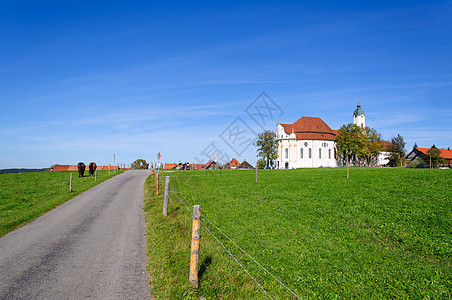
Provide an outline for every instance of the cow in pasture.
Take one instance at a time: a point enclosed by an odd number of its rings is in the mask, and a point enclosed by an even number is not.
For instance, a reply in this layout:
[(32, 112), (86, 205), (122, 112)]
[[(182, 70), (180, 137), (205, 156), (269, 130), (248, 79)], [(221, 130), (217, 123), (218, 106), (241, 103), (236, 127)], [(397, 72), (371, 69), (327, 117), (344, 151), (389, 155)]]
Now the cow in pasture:
[(94, 176), (95, 170), (96, 172), (97, 167), (96, 163), (92, 162), (89, 165), (89, 175), (90, 177)]
[(83, 162), (79, 162), (81, 163), (78, 163), (77, 168), (78, 166), (79, 177), (83, 177), (84, 176), (84, 172), (86, 167), (84, 163)]

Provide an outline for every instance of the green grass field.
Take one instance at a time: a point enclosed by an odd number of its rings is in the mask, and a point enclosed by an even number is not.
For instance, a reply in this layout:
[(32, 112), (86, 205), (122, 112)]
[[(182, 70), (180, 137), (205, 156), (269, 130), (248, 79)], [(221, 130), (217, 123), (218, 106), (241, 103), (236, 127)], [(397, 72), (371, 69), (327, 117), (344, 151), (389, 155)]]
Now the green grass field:
[[(275, 276), (302, 298), (425, 298), (442, 299), (452, 297), (452, 170), (427, 170), (396, 168), (352, 168), (347, 181), (345, 168), (328, 169), (259, 170), (258, 184), (255, 184), (255, 171), (232, 170), (222, 171), (192, 171), (169, 173), (172, 188), (183, 195), (188, 205), (198, 204), (202, 206), (203, 222), (258, 281), (274, 299), (289, 299), (295, 297), (272, 277), (261, 269), (208, 222), (207, 218)], [(162, 217), (162, 206), (165, 174), (161, 173), (160, 196), (156, 200), (153, 182), (149, 177), (145, 186), (145, 202), (152, 292), (157, 299), (197, 299), (201, 296), (211, 299), (263, 299), (268, 298), (261, 290), (218, 243), (205, 228), (201, 228), (201, 250), (200, 285), (198, 289), (190, 289), (188, 283), (191, 228), (191, 213), (171, 192), (169, 217)]]
[(70, 172), (35, 172), (16, 174), (0, 174), (0, 237), (11, 231), (21, 226), (30, 222), (45, 213), (60, 205), (68, 200), (98, 184), (116, 175), (112, 171), (110, 176), (107, 171), (98, 171), (97, 177), (97, 181), (88, 177), (78, 178), (78, 172), (72, 172), (73, 176), (72, 192), (69, 191), (69, 184)]

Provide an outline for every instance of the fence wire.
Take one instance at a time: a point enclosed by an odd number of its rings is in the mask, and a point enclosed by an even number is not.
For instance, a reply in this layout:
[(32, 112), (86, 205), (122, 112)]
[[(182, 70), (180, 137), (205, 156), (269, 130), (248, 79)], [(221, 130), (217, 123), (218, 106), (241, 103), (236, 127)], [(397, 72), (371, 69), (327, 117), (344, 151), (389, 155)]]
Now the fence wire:
[[(203, 214), (203, 218), (208, 222), (217, 230), (227, 239), (247, 256), (262, 269), (280, 284), (288, 291), (298, 299), (302, 299), (300, 297), (269, 271), (257, 261), (242, 248), (230, 238), (222, 231), (212, 222)], [(261, 289), (269, 298), (273, 299), (271, 296), (259, 283), (249, 272), (238, 260), (224, 245), (212, 232), (206, 225), (202, 223), (202, 224), (206, 229), (212, 236), (223, 248), (237, 263), (247, 274)], [(174, 191), (170, 185), (170, 189), (179, 201), (181, 201), (186, 208), (189, 213), (191, 213), (190, 209), (185, 202), (189, 203), (191, 207), (192, 206), (190, 202), (179, 192)], [(181, 197), (184, 198), (185, 201), (182, 200)]]
[[(222, 299), (224, 299), (223, 294), (221, 290), (218, 286), (216, 282), (216, 281), (210, 272), (209, 267), (204, 261), (200, 262), (202, 263), (209, 275), (212, 279), (212, 281), (216, 288), (219, 292), (221, 296)], [(191, 243), (191, 238), (190, 238), (188, 233), (176, 214), (175, 211), (175, 206), (172, 211), (172, 215), (175, 217), (179, 224), (179, 227), (182, 228), (183, 232), (184, 232), (185, 236), (187, 236), (189, 243)], [(190, 212), (190, 210), (186, 204), (180, 199), (171, 187), (170, 188), (171, 190), (174, 194), (178, 200), (182, 202), (189, 212)]]

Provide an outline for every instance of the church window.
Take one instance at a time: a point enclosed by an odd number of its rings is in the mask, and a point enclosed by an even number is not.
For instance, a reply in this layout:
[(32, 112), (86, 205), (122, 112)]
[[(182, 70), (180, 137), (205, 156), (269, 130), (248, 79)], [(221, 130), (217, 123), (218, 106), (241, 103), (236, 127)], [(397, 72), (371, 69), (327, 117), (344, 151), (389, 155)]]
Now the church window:
[(312, 150), (310, 147), (308, 150), (308, 155), (310, 159), (312, 156)]
[(321, 159), (321, 148), (319, 148), (319, 159)]
[(287, 160), (289, 155), (288, 152), (289, 152), (287, 147), (285, 150), (285, 157)]
[(304, 146), (307, 147), (308, 145), (307, 141), (306, 143), (305, 141)]
[(331, 149), (328, 149), (328, 154), (330, 160), (331, 158)]
[(300, 157), (302, 160), (303, 156), (303, 148), (301, 148), (300, 151)]

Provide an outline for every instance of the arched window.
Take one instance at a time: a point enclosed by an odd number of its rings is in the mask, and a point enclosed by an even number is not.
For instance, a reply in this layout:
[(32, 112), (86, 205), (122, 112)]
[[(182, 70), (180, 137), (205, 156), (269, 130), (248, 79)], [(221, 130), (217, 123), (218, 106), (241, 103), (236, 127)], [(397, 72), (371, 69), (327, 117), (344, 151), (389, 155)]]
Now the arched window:
[(321, 159), (321, 148), (319, 148), (319, 159)]
[(328, 149), (328, 154), (330, 160), (331, 158), (331, 149)]
[(300, 158), (303, 159), (303, 148), (301, 148), (300, 151)]
[(310, 147), (308, 150), (308, 155), (310, 159), (312, 156), (312, 150)]
[(289, 157), (289, 151), (287, 147), (285, 150), (285, 158), (288, 159)]

